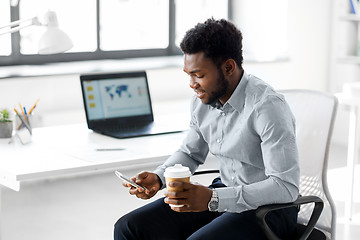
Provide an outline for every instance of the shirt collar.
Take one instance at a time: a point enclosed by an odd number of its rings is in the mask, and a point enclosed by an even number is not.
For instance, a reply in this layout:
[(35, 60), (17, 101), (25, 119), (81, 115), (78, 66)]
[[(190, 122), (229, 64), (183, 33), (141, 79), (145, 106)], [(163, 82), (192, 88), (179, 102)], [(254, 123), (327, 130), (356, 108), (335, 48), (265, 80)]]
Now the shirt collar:
[(213, 108), (222, 110), (222, 109), (226, 108), (226, 105), (229, 105), (240, 113), (243, 110), (245, 101), (245, 91), (248, 80), (248, 73), (247, 75), (245, 71), (244, 72), (240, 81), (233, 93), (227, 102), (222, 106), (221, 104), (218, 100), (210, 104), (209, 108), (213, 107)]

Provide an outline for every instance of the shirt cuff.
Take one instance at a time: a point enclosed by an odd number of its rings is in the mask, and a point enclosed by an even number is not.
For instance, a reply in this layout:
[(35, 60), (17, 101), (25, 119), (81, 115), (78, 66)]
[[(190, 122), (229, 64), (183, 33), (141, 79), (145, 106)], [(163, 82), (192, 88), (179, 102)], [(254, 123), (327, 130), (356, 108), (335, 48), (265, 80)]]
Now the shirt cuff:
[(156, 174), (158, 174), (156, 175), (160, 178), (162, 185), (160, 189), (162, 189), (166, 187), (164, 174), (164, 170), (159, 167), (160, 168), (158, 168), (154, 171), (152, 172)]
[(238, 212), (236, 213), (242, 212), (246, 210), (248, 210), (243, 207), (241, 207), (236, 204), (238, 196), (237, 191), (234, 187), (226, 187), (222, 188), (215, 188), (216, 192), (217, 190), (219, 201), (219, 206), (218, 211), (221, 212)]

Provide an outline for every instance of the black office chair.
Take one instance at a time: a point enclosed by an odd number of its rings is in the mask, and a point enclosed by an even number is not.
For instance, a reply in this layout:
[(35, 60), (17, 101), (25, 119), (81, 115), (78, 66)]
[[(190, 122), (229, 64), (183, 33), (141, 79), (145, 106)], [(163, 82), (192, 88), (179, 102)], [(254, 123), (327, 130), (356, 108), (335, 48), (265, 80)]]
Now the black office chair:
[[(295, 202), (283, 204), (274, 204), (262, 206), (255, 211), (259, 222), (269, 240), (280, 240), (271, 230), (265, 222), (265, 217), (268, 212), (282, 208), (294, 207), (295, 206), (300, 207), (298, 218), (297, 230), (292, 239), (312, 239), (316, 240), (329, 239), (335, 239), (336, 212), (334, 203), (330, 195), (327, 184), (327, 167), (330, 142), (336, 114), (338, 102), (334, 96), (316, 91), (306, 90), (285, 90), (280, 92), (285, 96), (296, 119), (296, 136), (299, 153), (300, 169), (301, 174), (300, 179), (300, 196)], [(196, 171), (195, 175), (220, 172), (217, 170)]]

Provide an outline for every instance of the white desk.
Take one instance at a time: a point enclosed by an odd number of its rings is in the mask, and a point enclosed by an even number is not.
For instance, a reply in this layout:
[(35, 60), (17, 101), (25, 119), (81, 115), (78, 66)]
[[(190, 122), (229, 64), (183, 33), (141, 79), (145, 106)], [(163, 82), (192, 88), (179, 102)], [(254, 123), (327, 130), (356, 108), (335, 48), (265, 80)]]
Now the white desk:
[(342, 93), (338, 93), (336, 96), (341, 104), (350, 108), (349, 123), (348, 143), (347, 160), (347, 173), (348, 179), (347, 192), (347, 196), (345, 199), (345, 215), (346, 219), (351, 220), (352, 216), (353, 206), (354, 184), (354, 171), (358, 160), (359, 144), (359, 130), (360, 126), (359, 123), (359, 119), (360, 97), (355, 97), (348, 94)]
[[(1, 156), (0, 165), (0, 184), (19, 192), (21, 182), (42, 178), (49, 178), (69, 174), (76, 174), (94, 171), (113, 169), (126, 166), (145, 164), (151, 162), (161, 162), (178, 149), (186, 133), (168, 134), (145, 137), (122, 139), (117, 139), (98, 134), (87, 129), (86, 124), (79, 124), (75, 125), (67, 125), (55, 127), (35, 128), (33, 132), (32, 142), (26, 145), (22, 145), (18, 140), (8, 145), (9, 139), (0, 139)], [(96, 151), (96, 149), (105, 149), (121, 148), (125, 150), (118, 151)]]

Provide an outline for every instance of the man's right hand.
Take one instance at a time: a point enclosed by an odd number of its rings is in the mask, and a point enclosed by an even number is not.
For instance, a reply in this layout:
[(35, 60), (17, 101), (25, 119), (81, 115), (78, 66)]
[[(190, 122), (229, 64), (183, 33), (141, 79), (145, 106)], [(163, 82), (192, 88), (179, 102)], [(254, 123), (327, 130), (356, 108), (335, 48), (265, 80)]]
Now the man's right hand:
[(143, 199), (149, 199), (155, 195), (159, 190), (161, 186), (161, 182), (160, 178), (154, 173), (150, 172), (143, 171), (145, 172), (141, 172), (136, 176), (131, 178), (131, 180), (144, 187), (148, 189), (144, 191), (143, 190), (132, 186), (129, 184), (124, 182), (123, 185), (126, 187), (130, 187), (129, 192), (132, 195), (136, 195), (136, 197)]

